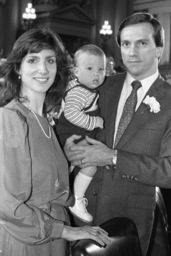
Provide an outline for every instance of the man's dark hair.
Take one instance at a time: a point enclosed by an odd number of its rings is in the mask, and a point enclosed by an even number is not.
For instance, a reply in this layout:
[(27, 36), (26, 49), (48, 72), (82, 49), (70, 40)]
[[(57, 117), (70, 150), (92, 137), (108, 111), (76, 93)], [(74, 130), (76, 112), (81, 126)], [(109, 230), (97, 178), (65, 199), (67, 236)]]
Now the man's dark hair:
[(153, 36), (155, 43), (157, 47), (163, 47), (164, 45), (164, 30), (160, 23), (152, 14), (144, 12), (137, 12), (139, 13), (134, 13), (134, 14), (126, 18), (120, 25), (117, 35), (116, 40), (119, 46), (121, 46), (121, 33), (124, 28), (131, 25), (142, 23), (150, 23), (153, 28), (154, 32)]

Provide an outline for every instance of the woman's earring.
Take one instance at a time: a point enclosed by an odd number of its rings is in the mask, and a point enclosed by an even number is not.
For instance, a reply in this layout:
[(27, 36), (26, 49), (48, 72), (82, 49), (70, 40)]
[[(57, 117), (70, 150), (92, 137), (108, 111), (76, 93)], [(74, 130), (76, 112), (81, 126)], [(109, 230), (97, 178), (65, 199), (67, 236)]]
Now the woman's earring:
[(21, 79), (21, 75), (18, 75), (18, 79), (20, 80)]

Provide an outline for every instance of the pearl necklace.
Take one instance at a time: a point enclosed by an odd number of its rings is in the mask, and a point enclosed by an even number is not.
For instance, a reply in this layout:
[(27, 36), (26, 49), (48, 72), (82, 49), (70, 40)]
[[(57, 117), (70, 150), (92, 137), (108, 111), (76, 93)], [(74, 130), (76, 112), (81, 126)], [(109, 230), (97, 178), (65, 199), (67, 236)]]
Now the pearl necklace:
[(33, 114), (39, 125), (44, 135), (49, 139), (51, 138), (51, 129), (49, 125), (49, 135), (47, 135), (43, 127), (38, 118), (36, 114), (31, 108), (27, 107)]

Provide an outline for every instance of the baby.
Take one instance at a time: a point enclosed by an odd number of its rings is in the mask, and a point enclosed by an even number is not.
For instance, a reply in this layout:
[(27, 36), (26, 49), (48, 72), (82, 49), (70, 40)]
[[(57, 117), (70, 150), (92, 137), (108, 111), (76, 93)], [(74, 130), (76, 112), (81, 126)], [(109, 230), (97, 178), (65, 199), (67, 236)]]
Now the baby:
[[(66, 139), (73, 134), (82, 135), (81, 141), (87, 135), (92, 138), (94, 138), (96, 134), (97, 128), (103, 129), (103, 119), (99, 115), (99, 110), (97, 102), (99, 97), (99, 93), (96, 89), (103, 83), (105, 77), (106, 63), (106, 57), (102, 49), (97, 46), (92, 44), (88, 44), (83, 46), (77, 50), (74, 56), (74, 73), (77, 79), (70, 82), (68, 86), (61, 106), (62, 112), (58, 120), (58, 124), (56, 126), (56, 132), (58, 136), (59, 141), (63, 147), (64, 146)], [(96, 172), (97, 168), (96, 166), (89, 166), (91, 167), (82, 168), (79, 172), (75, 178), (74, 183), (74, 190), (75, 202), (74, 206), (69, 208), (72, 214), (76, 215), (79, 218), (86, 222), (92, 222), (93, 218), (91, 214), (87, 211), (86, 207), (88, 202), (84, 196), (87, 189), (92, 179)]]

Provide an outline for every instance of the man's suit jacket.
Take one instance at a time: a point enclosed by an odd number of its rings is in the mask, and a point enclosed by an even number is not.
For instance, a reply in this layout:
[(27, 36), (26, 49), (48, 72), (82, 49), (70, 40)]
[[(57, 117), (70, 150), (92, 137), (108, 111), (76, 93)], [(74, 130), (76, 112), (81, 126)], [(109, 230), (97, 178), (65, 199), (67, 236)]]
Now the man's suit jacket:
[[(171, 188), (171, 85), (164, 80), (160, 75), (147, 93), (151, 97), (155, 97), (160, 104), (161, 109), (158, 113), (150, 112), (149, 106), (142, 102), (139, 107), (117, 146), (118, 154), (116, 168), (110, 166), (98, 167), (98, 171), (92, 181), (87, 191), (87, 196), (89, 204), (87, 209), (94, 215), (94, 224), (98, 225), (114, 217), (128, 217), (132, 219), (137, 226), (143, 253), (145, 256), (148, 247), (152, 230), (154, 218), (154, 212), (156, 204), (155, 199), (155, 187)], [(115, 128), (115, 122), (118, 104), (126, 73), (112, 76), (107, 78), (104, 84), (100, 89), (100, 101), (101, 115), (105, 121), (105, 128), (98, 131), (97, 139), (103, 142), (107, 145), (112, 148)]]

